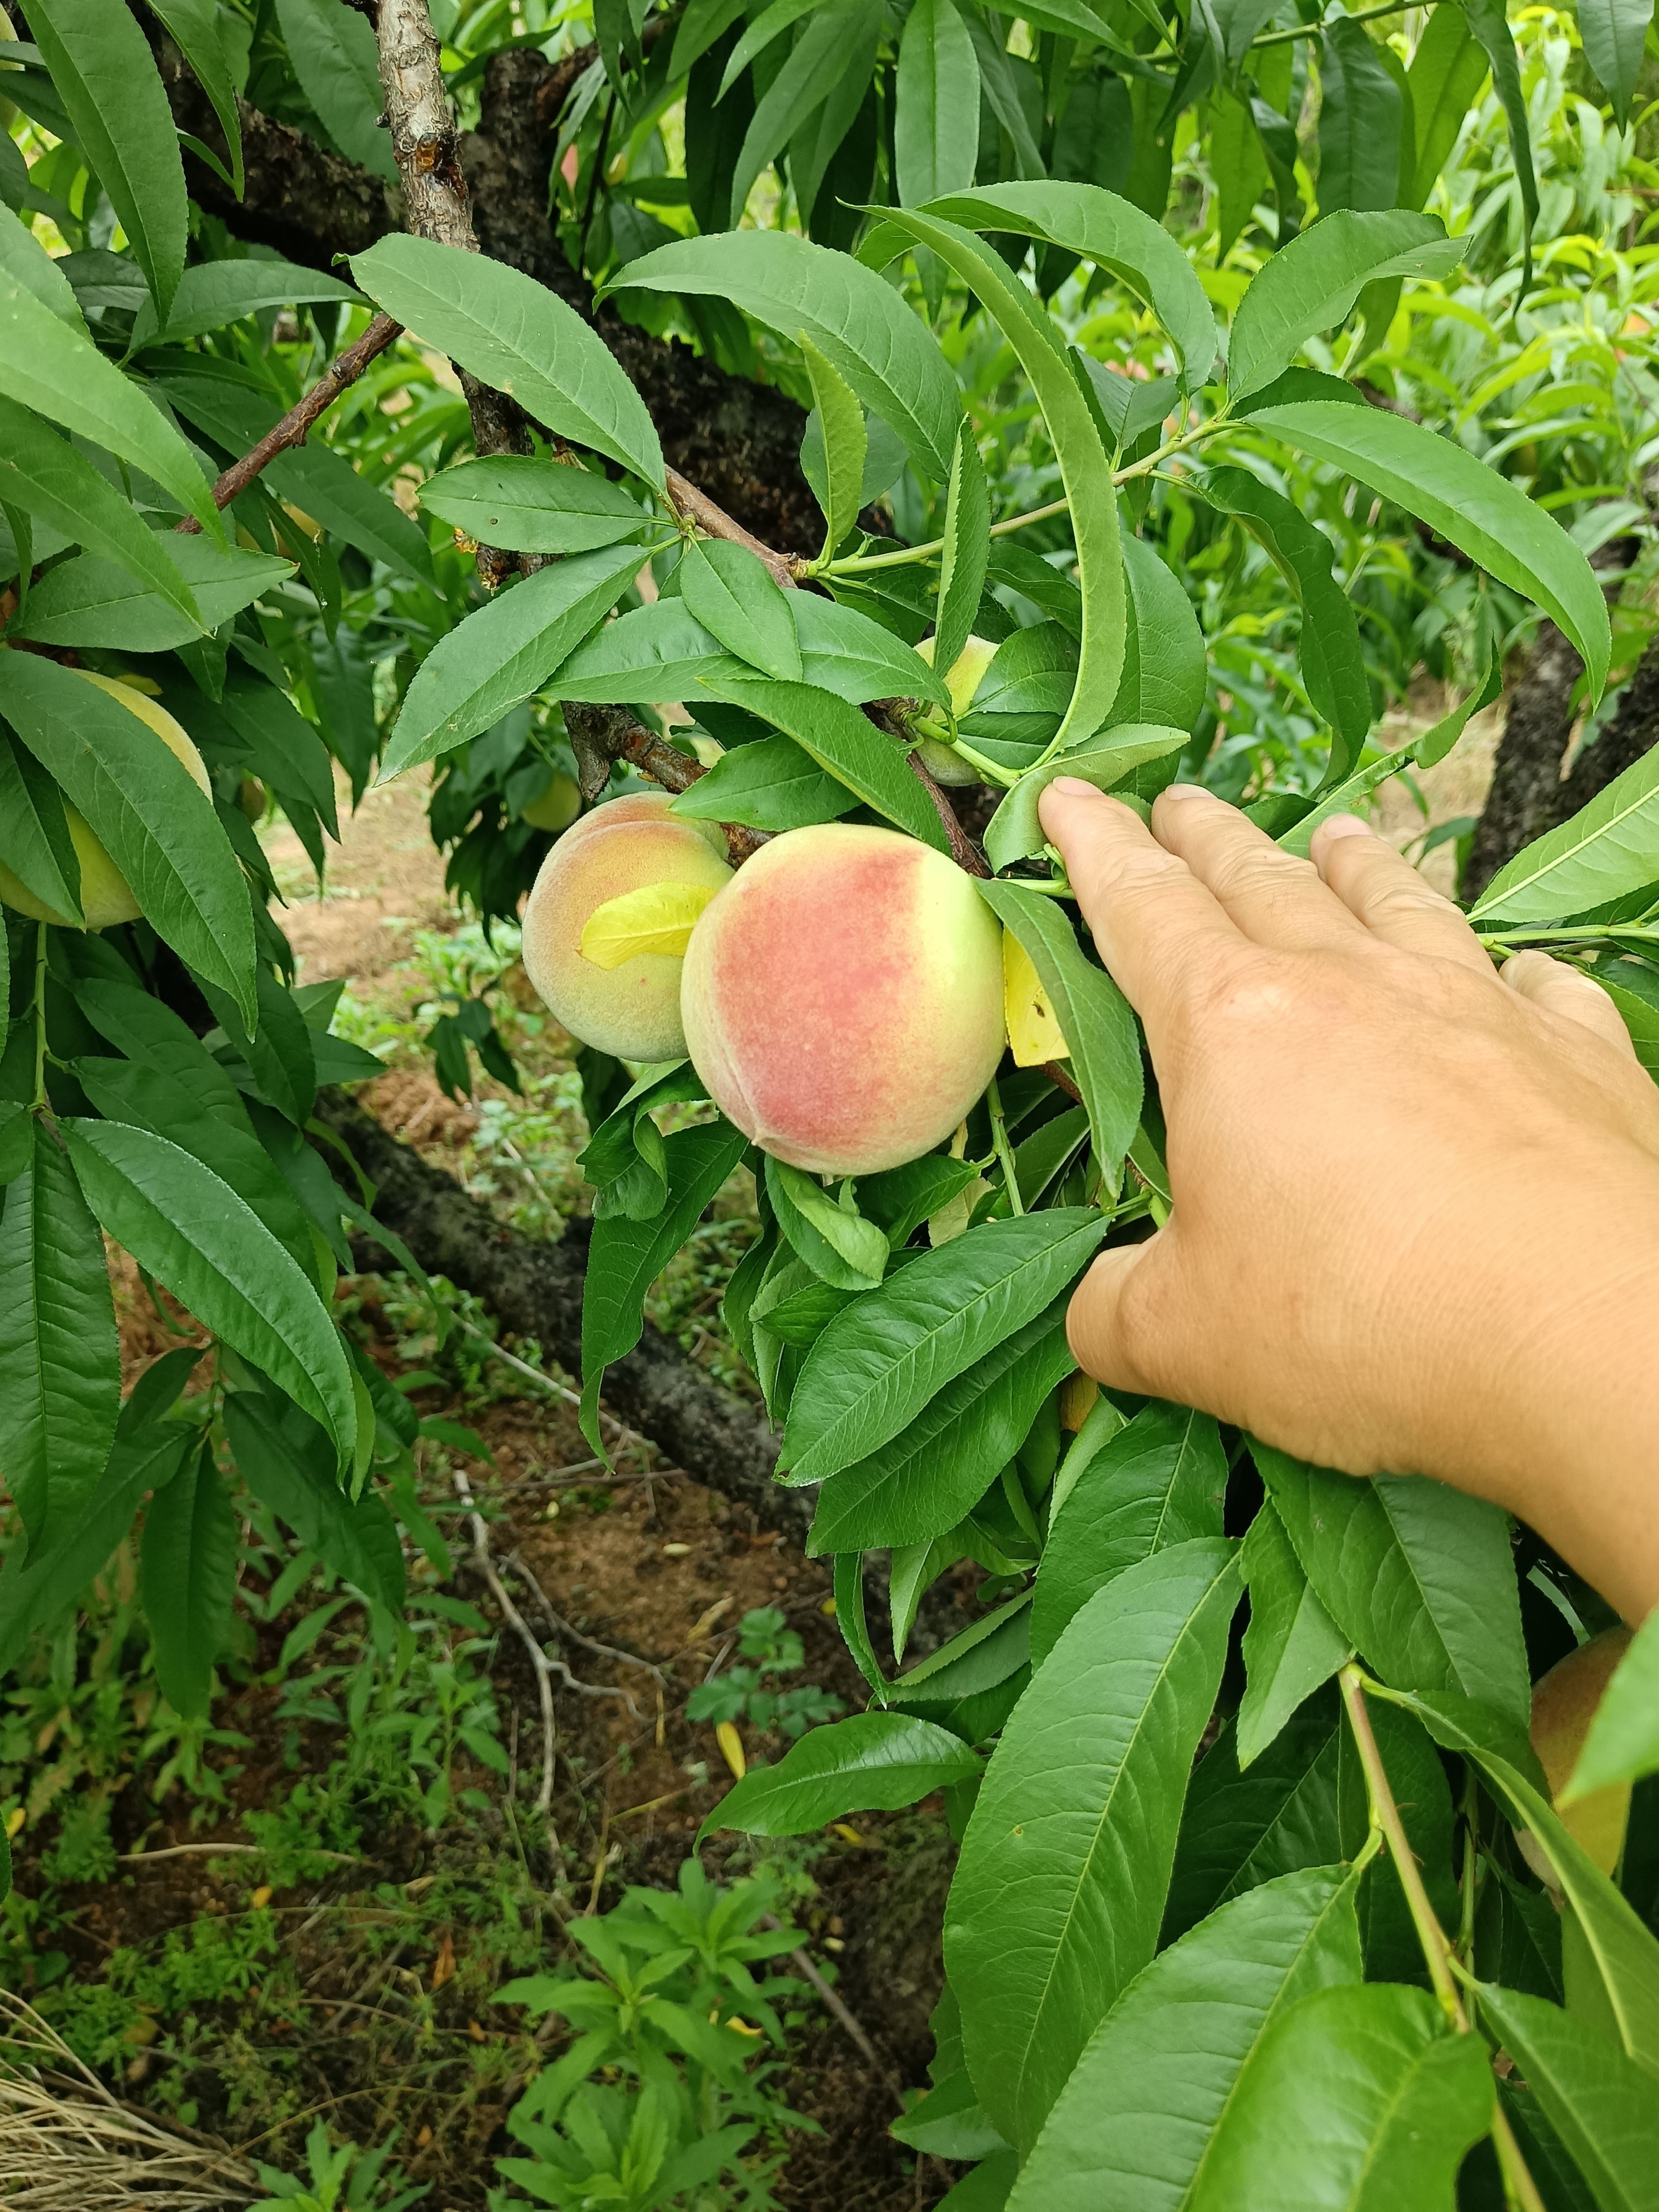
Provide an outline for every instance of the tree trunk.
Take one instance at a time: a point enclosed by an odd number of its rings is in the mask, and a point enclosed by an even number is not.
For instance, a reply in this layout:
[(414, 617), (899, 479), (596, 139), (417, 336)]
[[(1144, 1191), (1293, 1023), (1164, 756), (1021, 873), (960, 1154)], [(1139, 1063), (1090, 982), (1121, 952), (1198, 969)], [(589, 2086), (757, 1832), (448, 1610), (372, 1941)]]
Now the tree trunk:
[[(1484, 810), (1477, 823), (1461, 886), (1462, 895), (1472, 902), (1516, 852), (1569, 817), (1659, 737), (1659, 664), (1652, 644), (1645, 653), (1612, 723), (1581, 756), (1565, 781), (1560, 772), (1572, 731), (1572, 693), (1583, 672), (1582, 659), (1553, 623), (1546, 619), (1533, 644), (1522, 675), (1512, 693)], [(1615, 537), (1590, 556), (1596, 569), (1622, 573), (1637, 550), (1633, 539)], [(1633, 720), (1610, 750), (1609, 742), (1625, 721), (1627, 705), (1633, 708)], [(1634, 733), (1640, 728), (1650, 733), (1638, 744)], [(1617, 578), (1605, 588), (1616, 598)]]
[(1474, 832), (1461, 887), (1465, 898), (1474, 899), (1514, 854), (1554, 825), (1561, 802), (1561, 764), (1571, 728), (1571, 699), (1583, 667), (1578, 653), (1553, 622), (1546, 620), (1532, 647), (1522, 675), (1511, 694), (1489, 793)]
[[(563, 256), (548, 216), (550, 143), (544, 94), (556, 73), (536, 53), (514, 51), (494, 56), (485, 73), (480, 130), (459, 140), (459, 158), (471, 189), (472, 223), (483, 252), (536, 277), (594, 325), (646, 402), (670, 462), (763, 542), (785, 552), (815, 554), (822, 537), (822, 520), (799, 466), (805, 417), (798, 405), (776, 388), (728, 374), (684, 345), (653, 337), (608, 308), (594, 310), (590, 287)], [(304, 134), (239, 103), (247, 180), (241, 202), (204, 162), (184, 154), (191, 194), (240, 239), (269, 246), (299, 264), (330, 269), (335, 255), (357, 253), (404, 224), (399, 190), (325, 149)], [(224, 156), (224, 137), (204, 94), (175, 46), (162, 39), (158, 57), (177, 125)]]
[[(429, 1273), (439, 1273), (484, 1300), (507, 1331), (533, 1339), (571, 1373), (580, 1372), (580, 1315), (590, 1224), (573, 1221), (558, 1243), (529, 1240), (501, 1225), (447, 1173), (428, 1164), (345, 1096), (336, 1091), (319, 1099), (317, 1112), (346, 1142), (362, 1170), (378, 1187), (374, 1212)], [(813, 1511), (811, 1496), (774, 1481), (778, 1441), (763, 1413), (723, 1390), (648, 1322), (639, 1346), (608, 1370), (604, 1395), (609, 1408), (659, 1446), (690, 1476), (803, 1547)], [(365, 1245), (362, 1264), (375, 1271), (394, 1270), (397, 1259)], [(343, 1163), (331, 1158), (343, 1182), (349, 1178)]]

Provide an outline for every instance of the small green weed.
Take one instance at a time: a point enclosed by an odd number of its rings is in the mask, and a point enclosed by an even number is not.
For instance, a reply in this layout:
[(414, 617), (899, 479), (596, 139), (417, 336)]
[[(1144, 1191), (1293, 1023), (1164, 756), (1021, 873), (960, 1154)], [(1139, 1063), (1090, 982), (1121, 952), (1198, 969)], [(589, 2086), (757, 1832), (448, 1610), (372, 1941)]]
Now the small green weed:
[(325, 2127), (319, 2120), (311, 2130), (305, 2147), (308, 2172), (303, 2177), (289, 2176), (256, 2161), (255, 2169), (261, 2185), (271, 2193), (266, 2199), (248, 2208), (248, 2212), (402, 2212), (429, 2194), (432, 2185), (397, 2187), (397, 2170), (386, 2171), (392, 2145), (365, 2152), (350, 2144), (332, 2149)]
[[(601, 2203), (632, 2212), (674, 2204), (704, 2211), (773, 2212), (772, 2183), (784, 2160), (787, 2131), (815, 2126), (771, 2094), (775, 2058), (757, 2059), (760, 2050), (782, 2051), (805, 1987), (786, 1975), (756, 1976), (753, 1968), (799, 1946), (798, 1929), (758, 1927), (781, 1900), (765, 1874), (726, 1886), (710, 1882), (696, 1859), (686, 1860), (673, 1893), (632, 1887), (609, 1914), (570, 1923), (590, 1966), (508, 1983), (497, 2001), (524, 2005), (532, 2017), (558, 2016), (575, 2033), (568, 2050), (537, 2075), (507, 2117), (507, 2130), (532, 2155), (495, 2161), (506, 2182), (565, 2212)], [(510, 2189), (491, 2192), (493, 2212), (508, 2212), (524, 2201)]]
[(753, 1664), (732, 1666), (694, 1689), (686, 1707), (688, 1719), (715, 1723), (746, 1720), (754, 1729), (798, 1738), (808, 1727), (835, 1717), (844, 1710), (842, 1700), (810, 1683), (781, 1689), (776, 1678), (799, 1671), (804, 1663), (804, 1649), (799, 1634), (787, 1626), (786, 1615), (777, 1607), (763, 1607), (746, 1613), (738, 1626), (738, 1644), (741, 1656)]

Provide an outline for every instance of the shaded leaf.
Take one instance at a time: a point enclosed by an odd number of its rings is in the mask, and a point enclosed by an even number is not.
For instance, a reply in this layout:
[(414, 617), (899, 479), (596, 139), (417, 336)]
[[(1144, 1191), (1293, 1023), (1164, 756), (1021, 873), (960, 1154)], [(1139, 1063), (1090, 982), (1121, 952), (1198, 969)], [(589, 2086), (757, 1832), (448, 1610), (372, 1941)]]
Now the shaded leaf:
[(62, 1148), (41, 1121), (33, 1119), (29, 1161), (6, 1185), (0, 1218), (0, 1472), (23, 1522), (31, 1551), (69, 1534), (104, 1468), (114, 1438), (119, 1405), (120, 1365), (110, 1285), (102, 1238)]
[(1029, 955), (1070, 1049), (1071, 1066), (1088, 1111), (1097, 1157), (1108, 1177), (1115, 1178), (1139, 1124), (1144, 1091), (1139, 1037), (1128, 1005), (1105, 971), (1088, 962), (1059, 902), (1008, 882), (979, 880), (978, 891)]
[(207, 1713), (213, 1666), (229, 1626), (237, 1569), (237, 1519), (214, 1464), (211, 1447), (199, 1449), (161, 1491), (146, 1512), (141, 1552), (142, 1586), (145, 1613), (154, 1641), (157, 1678), (168, 1703), (184, 1719), (199, 1719)]
[(902, 1547), (941, 1534), (960, 1522), (1018, 1451), (1046, 1397), (1075, 1364), (1066, 1340), (1063, 1305), (1048, 1309), (993, 1347), (951, 1382), (895, 1437), (867, 1458), (830, 1477), (820, 1494), (808, 1554)]
[(1490, 2021), (1592, 2188), (1601, 2212), (1648, 2212), (1659, 2204), (1659, 2128), (1653, 2078), (1582, 2022), (1539, 1998), (1486, 1984), (1478, 1991), (1482, 2015)]
[(102, 1226), (207, 1327), (272, 1378), (327, 1430), (342, 1462), (349, 1465), (356, 1434), (356, 1399), (342, 1343), (315, 1287), (242, 1200), (208, 1168), (176, 1146), (135, 1126), (70, 1119), (61, 1124), (81, 1187)]
[(1238, 1713), (1237, 1748), (1240, 1767), (1246, 1767), (1273, 1742), (1302, 1703), (1346, 1662), (1352, 1648), (1310, 1584), (1272, 1500), (1265, 1499), (1244, 1540), (1241, 1563), (1250, 1601), (1250, 1616), (1242, 1644), (1247, 1681)]

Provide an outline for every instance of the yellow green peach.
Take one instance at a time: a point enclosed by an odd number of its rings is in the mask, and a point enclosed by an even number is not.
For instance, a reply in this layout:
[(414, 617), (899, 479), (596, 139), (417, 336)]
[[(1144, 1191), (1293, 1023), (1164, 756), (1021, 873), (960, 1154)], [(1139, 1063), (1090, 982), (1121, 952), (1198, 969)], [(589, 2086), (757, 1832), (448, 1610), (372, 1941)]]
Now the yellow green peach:
[[(81, 871), (80, 899), (87, 928), (99, 930), (138, 919), (142, 910), (125, 877), (79, 811), (65, 800), (64, 817)], [(205, 765), (186, 732), (162, 707), (132, 685), (84, 669), (73, 672), (118, 701), (161, 739), (210, 799), (212, 788)], [(4, 865), (0, 863), (0, 901), (32, 919), (70, 927), (70, 916), (51, 910)]]
[(686, 1049), (680, 1014), (681, 956), (647, 950), (605, 965), (582, 953), (583, 933), (599, 909), (656, 885), (685, 885), (713, 893), (728, 882), (732, 872), (702, 824), (681, 822), (666, 811), (666, 793), (615, 800), (583, 818), (561, 836), (544, 863), (525, 910), (521, 955), (531, 982), (561, 1025), (579, 1041), (629, 1061), (650, 1063), (679, 1057)]

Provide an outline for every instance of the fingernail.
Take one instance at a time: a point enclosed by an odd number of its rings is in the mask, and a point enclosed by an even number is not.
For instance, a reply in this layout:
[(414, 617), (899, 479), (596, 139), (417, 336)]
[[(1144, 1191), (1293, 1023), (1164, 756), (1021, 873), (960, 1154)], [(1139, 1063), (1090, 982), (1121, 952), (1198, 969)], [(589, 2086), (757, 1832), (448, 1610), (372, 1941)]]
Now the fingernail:
[(1368, 823), (1351, 813), (1339, 813), (1326, 818), (1317, 828), (1316, 834), (1327, 842), (1337, 838), (1361, 836), (1370, 836), (1373, 833)]
[(1097, 787), (1085, 780), (1074, 776), (1062, 775), (1054, 778), (1047, 787), (1051, 791), (1066, 795), (1099, 796)]
[(1174, 783), (1166, 787), (1162, 795), (1164, 799), (1182, 800), (1195, 798), (1207, 798), (1212, 795), (1204, 787), (1189, 783)]

